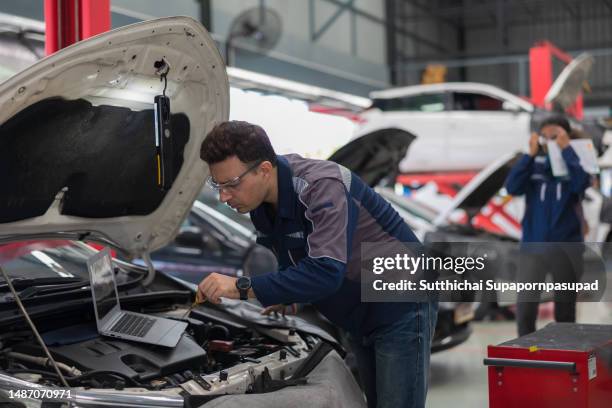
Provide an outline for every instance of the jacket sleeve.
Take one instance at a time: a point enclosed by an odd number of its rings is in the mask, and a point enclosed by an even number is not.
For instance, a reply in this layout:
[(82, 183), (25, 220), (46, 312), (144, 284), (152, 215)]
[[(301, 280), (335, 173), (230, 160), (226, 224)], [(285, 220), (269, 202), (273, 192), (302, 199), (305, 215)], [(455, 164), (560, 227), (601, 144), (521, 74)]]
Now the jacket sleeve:
[(308, 254), (295, 265), (269, 274), (259, 276), (252, 278), (252, 287), (258, 300), (265, 306), (280, 304), (317, 302), (335, 293), (342, 285), (349, 257), (351, 237), (355, 226), (354, 213), (351, 209), (354, 205), (350, 199), (343, 183), (334, 179), (320, 179), (308, 188), (300, 198), (307, 209), (305, 215), (312, 225), (312, 231), (307, 238)]
[(576, 194), (581, 194), (590, 186), (590, 176), (583, 168), (580, 164), (579, 158), (572, 147), (568, 146), (562, 150), (562, 156), (568, 169), (570, 179), (569, 183), (570, 187), (570, 191)]
[(505, 187), (509, 194), (517, 196), (520, 195), (525, 194), (533, 168), (533, 157), (525, 153), (512, 168), (505, 182)]

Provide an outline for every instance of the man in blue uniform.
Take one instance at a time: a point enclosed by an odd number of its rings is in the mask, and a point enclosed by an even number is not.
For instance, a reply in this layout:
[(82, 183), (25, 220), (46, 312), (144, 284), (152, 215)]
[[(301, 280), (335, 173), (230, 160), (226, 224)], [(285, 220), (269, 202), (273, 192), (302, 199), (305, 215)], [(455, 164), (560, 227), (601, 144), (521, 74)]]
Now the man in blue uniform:
[[(525, 212), (522, 224), (523, 255), (518, 276), (518, 281), (533, 282), (545, 282), (546, 274), (550, 272), (555, 282), (574, 282), (579, 280), (582, 274), (583, 219), (581, 205), (583, 194), (590, 184), (590, 177), (583, 169), (575, 152), (570, 145), (571, 128), (566, 118), (555, 116), (544, 120), (540, 126), (540, 134), (544, 142), (555, 141), (561, 150), (561, 154), (568, 170), (567, 176), (553, 177), (549, 158), (540, 143), (538, 134), (533, 133), (530, 140), (530, 151), (515, 164), (506, 181), (506, 189), (510, 195), (525, 195)], [(521, 336), (535, 331), (538, 308), (539, 293), (526, 292), (519, 294), (517, 309), (518, 332)], [(574, 322), (576, 313), (576, 292), (571, 293), (555, 294), (555, 321), (560, 322)]]
[(360, 246), (362, 242), (418, 242), (414, 234), (393, 208), (380, 196), (349, 170), (333, 162), (307, 159), (295, 154), (276, 155), (264, 130), (246, 122), (231, 121), (217, 125), (202, 143), (201, 156), (209, 165), (211, 175), (207, 184), (219, 191), (220, 199), (242, 214), (249, 212), (258, 234), (257, 242), (271, 249), (279, 260), (279, 270), (258, 277), (238, 279), (219, 274), (210, 274), (199, 284), (199, 296), (216, 304), (220, 297), (237, 298), (255, 297), (265, 306), (295, 303), (311, 303), (331, 321), (349, 332), (369, 407), (424, 407), (431, 342), (437, 313), (437, 302), (403, 303), (361, 303)]

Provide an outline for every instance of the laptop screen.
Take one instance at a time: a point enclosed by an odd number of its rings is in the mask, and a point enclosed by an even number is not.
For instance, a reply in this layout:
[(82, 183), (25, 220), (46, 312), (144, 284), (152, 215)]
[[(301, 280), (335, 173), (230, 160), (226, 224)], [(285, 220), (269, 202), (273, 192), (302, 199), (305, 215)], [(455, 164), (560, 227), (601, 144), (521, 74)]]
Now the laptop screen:
[(94, 305), (97, 311), (98, 319), (102, 320), (107, 314), (117, 303), (111, 258), (107, 250), (103, 250), (93, 257), (88, 264), (90, 270), (91, 284), (94, 296)]

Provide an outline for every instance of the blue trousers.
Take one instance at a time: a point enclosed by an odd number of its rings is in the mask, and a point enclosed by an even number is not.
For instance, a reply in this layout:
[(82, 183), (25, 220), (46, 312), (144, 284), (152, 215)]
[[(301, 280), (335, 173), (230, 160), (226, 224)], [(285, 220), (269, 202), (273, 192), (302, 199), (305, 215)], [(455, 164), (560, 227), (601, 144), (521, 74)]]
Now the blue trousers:
[(436, 301), (411, 303), (412, 307), (403, 318), (392, 324), (379, 328), (366, 337), (350, 337), (350, 344), (355, 355), (361, 382), (367, 398), (369, 408), (424, 408), (427, 392), (431, 343), (436, 325), (438, 305)]

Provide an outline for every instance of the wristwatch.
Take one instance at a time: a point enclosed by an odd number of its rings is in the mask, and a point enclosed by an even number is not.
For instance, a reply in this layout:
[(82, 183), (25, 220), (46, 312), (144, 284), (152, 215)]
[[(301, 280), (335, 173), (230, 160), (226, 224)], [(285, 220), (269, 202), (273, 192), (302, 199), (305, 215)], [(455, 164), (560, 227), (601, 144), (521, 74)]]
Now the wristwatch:
[(236, 280), (236, 288), (238, 289), (240, 297), (240, 300), (247, 300), (248, 298), (248, 292), (251, 287), (251, 280), (249, 277), (244, 276), (240, 277)]

